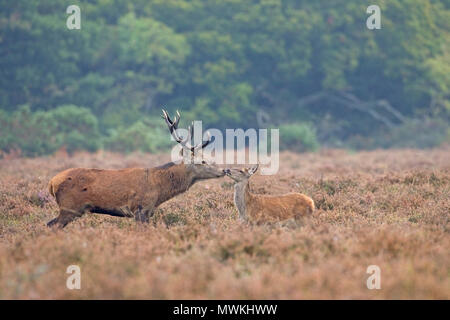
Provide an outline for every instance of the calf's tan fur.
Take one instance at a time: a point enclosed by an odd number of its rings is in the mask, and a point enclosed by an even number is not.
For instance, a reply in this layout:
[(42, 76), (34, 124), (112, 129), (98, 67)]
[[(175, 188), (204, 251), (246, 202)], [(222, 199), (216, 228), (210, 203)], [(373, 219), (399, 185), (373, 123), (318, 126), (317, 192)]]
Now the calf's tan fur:
[(240, 218), (246, 221), (259, 223), (264, 222), (277, 222), (287, 220), (293, 218), (297, 220), (301, 217), (311, 215), (314, 210), (314, 201), (309, 197), (303, 194), (297, 193), (291, 193), (277, 196), (273, 195), (259, 195), (251, 193), (249, 189), (249, 179), (257, 170), (258, 166), (248, 169), (224, 169), (224, 173), (235, 181), (234, 201), (239, 213)]

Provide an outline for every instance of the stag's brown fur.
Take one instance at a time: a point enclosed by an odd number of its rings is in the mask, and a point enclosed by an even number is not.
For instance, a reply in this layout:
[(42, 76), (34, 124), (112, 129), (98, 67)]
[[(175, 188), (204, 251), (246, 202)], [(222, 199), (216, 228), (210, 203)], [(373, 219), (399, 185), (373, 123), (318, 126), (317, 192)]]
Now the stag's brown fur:
[(257, 166), (256, 169), (246, 169), (242, 170), (236, 169), (228, 170), (224, 170), (228, 176), (236, 181), (235, 187), (234, 200), (236, 206), (239, 212), (240, 218), (247, 221), (259, 223), (264, 222), (277, 222), (292, 219), (298, 220), (302, 217), (310, 215), (315, 211), (314, 201), (309, 197), (300, 193), (291, 193), (277, 196), (273, 195), (260, 195), (251, 193), (249, 189), (249, 179), (254, 172), (256, 172)]
[(151, 168), (137, 168), (117, 170), (108, 170), (77, 168), (66, 170), (56, 175), (49, 183), (49, 192), (55, 197), (60, 210), (60, 215), (55, 219), (49, 222), (49, 226), (56, 225), (62, 228), (68, 223), (87, 212), (108, 214), (116, 216), (133, 217), (141, 221), (148, 221), (148, 217), (152, 214), (154, 209), (167, 200), (185, 191), (198, 180), (213, 178), (222, 176), (225, 174), (213, 165), (201, 164), (170, 164), (161, 167)]
[(171, 198), (185, 191), (198, 180), (209, 179), (224, 176), (225, 173), (214, 165), (210, 165), (203, 161), (199, 163), (194, 162), (197, 152), (211, 143), (211, 138), (193, 147), (189, 142), (194, 130), (189, 129), (189, 136), (183, 140), (177, 135), (178, 124), (180, 120), (180, 114), (172, 120), (164, 109), (163, 116), (170, 132), (174, 138), (182, 147), (187, 163), (175, 164), (171, 162), (160, 167), (152, 168), (137, 168), (117, 170), (108, 170), (79, 168), (69, 169), (58, 174), (49, 182), (49, 192), (55, 197), (60, 210), (59, 216), (49, 222), (47, 226), (54, 226), (63, 227), (86, 212), (99, 213), (125, 217), (135, 217), (138, 221), (147, 222), (156, 207)]

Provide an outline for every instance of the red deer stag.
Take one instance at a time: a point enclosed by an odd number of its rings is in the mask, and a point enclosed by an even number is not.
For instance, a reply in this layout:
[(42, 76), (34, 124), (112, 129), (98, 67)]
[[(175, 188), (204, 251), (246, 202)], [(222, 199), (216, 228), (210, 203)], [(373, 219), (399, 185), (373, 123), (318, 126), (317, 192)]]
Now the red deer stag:
[(304, 194), (296, 193), (291, 193), (279, 196), (271, 195), (259, 195), (251, 193), (249, 189), (249, 178), (258, 170), (258, 165), (251, 168), (246, 168), (242, 170), (238, 169), (224, 169), (224, 173), (235, 181), (234, 192), (234, 201), (239, 213), (240, 219), (251, 222), (277, 222), (294, 218), (296, 220), (303, 216), (312, 214), (314, 210), (314, 203), (312, 199)]
[(188, 135), (185, 140), (177, 134), (177, 129), (180, 118), (180, 114), (172, 120), (164, 109), (163, 116), (173, 137), (182, 147), (182, 152), (188, 152), (191, 158), (189, 162), (185, 161), (178, 164), (171, 162), (156, 168), (133, 168), (117, 170), (108, 170), (81, 168), (74, 168), (66, 170), (53, 177), (49, 183), (49, 191), (55, 198), (60, 210), (58, 217), (48, 222), (48, 226), (62, 228), (75, 219), (86, 213), (97, 213), (123, 217), (135, 217), (136, 221), (148, 222), (154, 211), (160, 204), (186, 191), (196, 182), (200, 180), (222, 177), (224, 172), (213, 164), (207, 164), (204, 160), (199, 163), (194, 163), (193, 158), (197, 152), (211, 142), (211, 138), (199, 145), (191, 146), (192, 129), (188, 130)]

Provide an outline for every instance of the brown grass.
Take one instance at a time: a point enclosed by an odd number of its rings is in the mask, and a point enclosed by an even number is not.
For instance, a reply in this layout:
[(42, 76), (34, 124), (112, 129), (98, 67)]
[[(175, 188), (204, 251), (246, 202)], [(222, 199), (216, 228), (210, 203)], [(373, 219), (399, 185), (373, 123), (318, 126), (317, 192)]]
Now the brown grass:
[[(104, 298), (197, 299), (327, 299), (450, 299), (449, 223), (450, 201), (450, 147), (428, 151), (404, 150), (363, 152), (354, 154), (337, 150), (308, 154), (282, 153), (280, 161), (282, 168), (277, 176), (255, 176), (251, 181), (253, 191), (262, 194), (278, 194), (290, 191), (302, 192), (313, 197), (318, 208), (313, 217), (297, 227), (254, 226), (244, 225), (237, 221), (237, 212), (233, 204), (231, 179), (225, 178), (197, 183), (186, 193), (160, 206), (151, 225), (138, 225), (131, 219), (94, 215), (86, 216), (61, 231), (49, 231), (44, 224), (56, 215), (56, 205), (45, 190), (48, 180), (59, 171), (75, 166), (111, 168), (158, 165), (168, 160), (168, 156), (134, 154), (127, 156), (100, 153), (93, 155), (80, 153), (71, 158), (60, 156), (32, 159), (0, 160), (0, 299)], [(80, 265), (82, 275), (81, 290), (67, 290), (65, 269), (71, 264)], [(366, 268), (373, 264), (381, 267), (381, 290), (368, 290)]]

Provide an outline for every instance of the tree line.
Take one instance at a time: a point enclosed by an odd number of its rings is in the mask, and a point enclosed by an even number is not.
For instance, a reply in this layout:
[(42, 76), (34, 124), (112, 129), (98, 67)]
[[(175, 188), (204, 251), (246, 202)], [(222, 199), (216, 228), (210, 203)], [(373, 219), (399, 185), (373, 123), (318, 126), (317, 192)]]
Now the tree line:
[[(158, 138), (163, 129), (159, 116), (161, 107), (174, 111), (179, 108), (187, 120), (200, 119), (208, 126), (222, 129), (260, 127), (257, 114), (264, 114), (267, 126), (280, 128), (284, 147), (302, 150), (314, 150), (319, 144), (357, 148), (404, 146), (429, 147), (448, 140), (450, 111), (450, 24), (450, 3), (444, 0), (407, 0), (371, 1), (381, 8), (381, 29), (369, 30), (366, 26), (368, 4), (355, 0), (316, 1), (296, 0), (140, 0), (132, 1), (114, 0), (72, 1), (54, 0), (32, 1), (5, 1), (0, 4), (0, 150), (20, 149), (30, 155), (50, 153), (61, 146), (77, 149), (94, 150), (101, 147), (123, 152), (142, 150), (152, 152), (166, 148), (171, 142)], [(66, 7), (74, 3), (81, 9), (81, 30), (69, 30), (66, 26)], [(65, 124), (43, 126), (43, 118)]]

